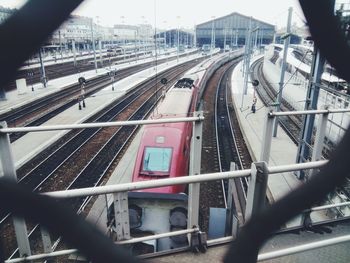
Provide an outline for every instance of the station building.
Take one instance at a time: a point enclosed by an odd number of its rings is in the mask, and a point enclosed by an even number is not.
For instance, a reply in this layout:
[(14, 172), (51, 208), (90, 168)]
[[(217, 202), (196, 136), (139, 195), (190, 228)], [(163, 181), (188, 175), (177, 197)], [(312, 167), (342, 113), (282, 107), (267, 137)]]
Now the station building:
[(161, 31), (159, 32), (155, 35), (157, 40), (160, 45), (165, 45), (168, 47), (175, 47), (179, 44), (180, 48), (182, 47), (186, 47), (193, 46), (194, 44), (194, 36), (193, 31), (186, 30), (182, 29), (169, 29), (171, 30)]
[(226, 37), (226, 45), (229, 45), (231, 47), (240, 46), (244, 46), (251, 19), (251, 29), (255, 30), (252, 35), (254, 43), (261, 45), (266, 45), (272, 43), (274, 38), (275, 30), (275, 26), (271, 24), (234, 12), (231, 14), (208, 21), (200, 24), (196, 26), (196, 35), (197, 45), (201, 47), (202, 45), (207, 44), (211, 44), (211, 40), (213, 37), (213, 42), (215, 42), (215, 47), (224, 48), (225, 39)]

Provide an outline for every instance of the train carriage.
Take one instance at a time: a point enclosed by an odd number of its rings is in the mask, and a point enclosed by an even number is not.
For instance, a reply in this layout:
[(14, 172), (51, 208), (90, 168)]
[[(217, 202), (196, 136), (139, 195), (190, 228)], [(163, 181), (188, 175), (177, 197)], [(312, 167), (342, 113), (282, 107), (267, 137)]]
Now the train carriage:
[[(192, 122), (185, 122), (183, 123), (171, 123), (145, 126), (137, 155), (133, 173), (133, 182), (142, 181), (155, 180), (165, 178), (171, 178), (189, 175), (190, 146), (192, 135)], [(187, 228), (187, 197), (186, 190), (184, 185), (179, 185), (134, 191), (129, 193), (129, 211), (131, 234), (134, 236), (138, 236), (161, 233), (183, 229)], [(166, 118), (190, 116), (194, 112), (198, 93), (198, 87), (199, 79), (197, 74), (188, 75), (179, 80), (167, 93), (160, 106), (156, 109), (156, 113), (152, 118)], [(187, 245), (187, 235), (182, 235), (139, 244), (133, 246), (133, 253), (138, 254), (145, 252), (154, 252), (170, 249)]]

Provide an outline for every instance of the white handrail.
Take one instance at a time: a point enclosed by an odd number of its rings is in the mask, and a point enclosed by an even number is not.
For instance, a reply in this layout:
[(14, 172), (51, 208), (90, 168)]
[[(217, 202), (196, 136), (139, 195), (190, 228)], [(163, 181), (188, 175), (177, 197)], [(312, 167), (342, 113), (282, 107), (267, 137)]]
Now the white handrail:
[(331, 109), (313, 110), (294, 111), (292, 111), (276, 112), (272, 111), (268, 113), (270, 117), (271, 116), (281, 116), (300, 115), (305, 115), (316, 114), (335, 113), (343, 113), (350, 112), (350, 108), (345, 108), (347, 109)]
[[(217, 180), (247, 177), (251, 175), (251, 169), (246, 169), (244, 170), (232, 171), (203, 174), (192, 176), (186, 176), (174, 178), (161, 179), (155, 180), (136, 182), (113, 185), (109, 185), (76, 189), (59, 191), (49, 192), (43, 193), (43, 195), (47, 195), (56, 198), (67, 198), (89, 196), (115, 193), (119, 192), (132, 191), (174, 185), (186, 184)], [(311, 169), (318, 168), (326, 164), (328, 161), (316, 161), (307, 163), (288, 165), (276, 166), (268, 168), (269, 173), (273, 174), (285, 172), (296, 171), (303, 169)]]
[[(335, 245), (340, 243), (349, 242), (350, 240), (350, 235), (346, 235), (338, 237), (323, 240), (309, 243), (301, 245), (274, 251), (263, 253), (258, 255), (258, 261), (262, 261), (277, 258), (307, 251), (314, 249), (321, 248), (326, 246)], [(7, 260), (6, 259), (5, 263), (15, 263), (41, 259), (50, 258), (63, 255), (67, 255), (75, 253), (79, 251), (75, 249), (71, 249), (69, 250), (63, 250), (49, 253), (33, 255), (31, 256), (13, 259)], [(224, 238), (214, 239), (207, 242), (214, 244), (220, 240), (229, 242), (231, 239), (231, 237), (226, 237)], [(191, 230), (194, 231), (194, 229)]]
[(114, 122), (87, 123), (77, 124), (57, 125), (53, 125), (30, 127), (3, 128), (0, 128), (0, 133), (6, 133), (27, 132), (51, 131), (58, 130), (82, 129), (89, 128), (101, 128), (105, 127), (126, 126), (136, 125), (157, 124), (167, 123), (186, 122), (201, 121), (205, 119), (201, 116), (196, 117), (171, 118), (147, 120), (122, 121)]
[(131, 244), (145, 241), (158, 239), (168, 237), (182, 235), (197, 232), (199, 231), (199, 228), (193, 228), (191, 229), (187, 229), (181, 230), (158, 234), (148, 236), (137, 238), (132, 238), (128, 240), (117, 241), (116, 244), (120, 245)]
[(333, 245), (350, 241), (350, 235), (344, 235), (346, 236), (342, 236), (334, 238), (318, 241), (305, 244), (297, 246), (287, 248), (275, 251), (268, 252), (264, 253), (258, 255), (258, 261), (268, 260), (285, 256), (302, 252), (308, 251), (314, 249), (321, 248), (327, 246)]
[(47, 253), (40, 254), (28, 256), (26, 257), (17, 258), (13, 259), (5, 260), (5, 263), (11, 263), (26, 262), (43, 259), (46, 259), (60, 256), (73, 254), (78, 252), (78, 250), (76, 249), (69, 249), (67, 250), (63, 250)]

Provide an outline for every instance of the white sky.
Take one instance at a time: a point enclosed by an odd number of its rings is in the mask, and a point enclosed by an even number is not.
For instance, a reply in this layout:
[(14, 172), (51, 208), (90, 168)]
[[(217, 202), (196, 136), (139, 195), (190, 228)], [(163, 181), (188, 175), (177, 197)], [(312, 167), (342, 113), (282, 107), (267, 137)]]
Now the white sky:
[[(85, 16), (94, 17), (96, 22), (103, 25), (110, 26), (124, 22), (126, 24), (137, 24), (145, 22), (154, 25), (156, 19), (156, 24), (158, 28), (175, 28), (178, 26), (185, 28), (192, 28), (197, 24), (210, 20), (212, 16), (218, 17), (226, 15), (233, 12), (236, 12), (259, 19), (272, 24), (280, 28), (286, 26), (288, 7), (293, 7), (293, 14), (292, 18), (293, 22), (302, 25), (303, 16), (297, 0), (213, 0), (209, 1), (201, 0), (126, 0), (122, 1), (114, 0), (86, 0), (79, 8), (74, 11), (74, 14)], [(24, 4), (27, 0), (0, 0), (0, 5), (7, 7), (18, 7)]]

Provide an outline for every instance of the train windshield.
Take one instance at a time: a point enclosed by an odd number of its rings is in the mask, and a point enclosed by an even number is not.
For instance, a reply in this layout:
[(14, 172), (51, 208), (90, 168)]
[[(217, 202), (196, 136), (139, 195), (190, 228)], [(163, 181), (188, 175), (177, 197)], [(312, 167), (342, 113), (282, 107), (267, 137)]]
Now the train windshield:
[(146, 172), (152, 173), (153, 172), (169, 172), (172, 153), (172, 149), (170, 148), (150, 147), (146, 147), (144, 155), (143, 164), (143, 171)]

